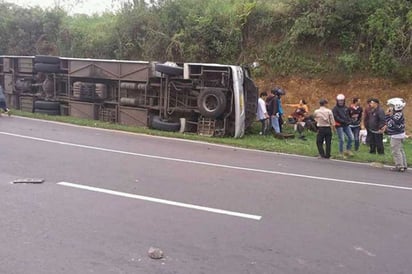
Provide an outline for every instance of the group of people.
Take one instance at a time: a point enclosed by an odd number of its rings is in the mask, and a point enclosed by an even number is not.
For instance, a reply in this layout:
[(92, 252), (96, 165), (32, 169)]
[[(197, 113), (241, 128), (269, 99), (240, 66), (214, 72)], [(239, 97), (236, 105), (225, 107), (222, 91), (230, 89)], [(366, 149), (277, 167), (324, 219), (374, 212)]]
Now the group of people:
[(270, 95), (266, 92), (262, 92), (258, 100), (257, 118), (261, 123), (261, 128), (260, 135), (265, 135), (269, 133), (270, 127), (272, 127), (276, 135), (282, 132), (283, 119), (282, 118), (283, 112), (284, 114), (281, 100), (281, 96), (285, 95), (284, 90), (278, 87), (272, 89)]
[[(261, 123), (261, 129), (259, 133), (261, 135), (267, 135), (272, 128), (275, 135), (281, 135), (282, 131), (282, 126), (285, 122), (283, 119), (284, 112), (281, 97), (285, 95), (285, 91), (281, 88), (278, 87), (271, 90), (270, 95), (266, 92), (262, 92), (258, 100), (258, 104), (257, 115), (258, 119)], [(292, 115), (288, 118), (290, 123), (294, 123), (295, 130), (300, 134), (299, 138), (303, 140), (307, 140), (303, 134), (305, 128), (310, 128), (310, 118), (308, 105), (304, 99), (301, 99), (298, 104), (288, 104), (284, 105), (296, 108)]]
[[(344, 158), (353, 156), (352, 146), (358, 152), (360, 145), (363, 131), (366, 130), (366, 139), (365, 143), (369, 145), (369, 153), (374, 154), (384, 154), (384, 147), (383, 140), (384, 133), (390, 136), (390, 144), (395, 166), (392, 170), (402, 172), (407, 169), (407, 165), (406, 156), (403, 147), (403, 141), (406, 137), (405, 128), (405, 121), (403, 110), (406, 104), (405, 100), (401, 98), (392, 98), (387, 101), (388, 110), (385, 111), (380, 105), (380, 101), (374, 97), (367, 100), (367, 105), (364, 110), (361, 105), (361, 100), (357, 97), (353, 98), (349, 106), (346, 105), (346, 99), (344, 94), (338, 94), (336, 97), (336, 105), (331, 109), (327, 108), (328, 103), (328, 99), (320, 99), (319, 103), (320, 107), (314, 111), (313, 115), (310, 115), (308, 106), (303, 98), (298, 104), (286, 104), (286, 106), (294, 107), (295, 111), (289, 117), (290, 123), (294, 124), (295, 130), (300, 134), (299, 138), (305, 140), (305, 136), (301, 134), (308, 123), (311, 116), (313, 119), (313, 126), (317, 134), (316, 142), (319, 154), (319, 158), (328, 159), (331, 157), (331, 143), (334, 130), (338, 138), (338, 144), (339, 156)], [(280, 88), (274, 88), (269, 95), (265, 92), (261, 92), (258, 102), (258, 108), (257, 115), (258, 119), (261, 123), (260, 135), (266, 135), (272, 126), (275, 134), (281, 134), (283, 121), (282, 119), (283, 111), (281, 97), (286, 93)]]
[(332, 131), (337, 130), (339, 154), (342, 157), (353, 156), (352, 145), (354, 141), (354, 151), (359, 150), (360, 142), (360, 135), (362, 123), (367, 132), (366, 142), (369, 146), (369, 153), (374, 154), (384, 154), (383, 136), (385, 132), (390, 136), (390, 144), (395, 166), (392, 170), (403, 172), (407, 169), (407, 162), (405, 153), (403, 147), (403, 141), (406, 137), (405, 128), (405, 120), (403, 112), (406, 102), (401, 98), (392, 98), (387, 101), (388, 108), (385, 112), (380, 105), (380, 101), (374, 97), (367, 100), (367, 106), (364, 111), (361, 106), (361, 102), (359, 98), (353, 98), (352, 103), (348, 108), (345, 102), (345, 97), (342, 93), (336, 96), (336, 104), (332, 110), (327, 107), (328, 101), (324, 99), (319, 100), (320, 108), (314, 111), (314, 116), (317, 123), (318, 130), (316, 142), (320, 158), (330, 159), (331, 155), (331, 149)]

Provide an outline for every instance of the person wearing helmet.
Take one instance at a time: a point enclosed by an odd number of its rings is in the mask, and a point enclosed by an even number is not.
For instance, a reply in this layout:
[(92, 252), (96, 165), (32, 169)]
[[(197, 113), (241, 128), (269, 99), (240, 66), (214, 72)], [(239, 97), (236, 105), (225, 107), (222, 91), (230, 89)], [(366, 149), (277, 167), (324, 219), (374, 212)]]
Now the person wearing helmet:
[[(342, 94), (338, 94), (336, 98), (336, 104), (332, 111), (334, 116), (336, 132), (337, 132), (339, 143), (339, 153), (341, 157), (353, 156), (352, 150), (352, 144), (354, 137), (352, 132), (349, 126), (352, 121), (349, 112), (349, 108), (345, 104), (345, 96)], [(346, 136), (347, 142), (345, 151), (343, 150), (344, 146), (345, 138), (345, 134)]]
[(407, 163), (406, 156), (405, 152), (403, 148), (403, 142), (406, 136), (405, 133), (405, 121), (403, 112), (406, 102), (401, 98), (392, 98), (387, 101), (387, 104), (389, 107), (386, 113), (385, 119), (387, 127), (386, 128), (387, 133), (390, 137), (390, 143), (393, 159), (396, 165), (390, 170), (402, 172), (406, 171), (407, 167)]
[(378, 99), (374, 98), (369, 98), (369, 106), (366, 112), (365, 117), (364, 124), (368, 131), (367, 141), (370, 147), (370, 153), (373, 154), (379, 153), (377, 154), (384, 155), (383, 134), (386, 129), (385, 114), (384, 110), (380, 107), (379, 103), (380, 103)]

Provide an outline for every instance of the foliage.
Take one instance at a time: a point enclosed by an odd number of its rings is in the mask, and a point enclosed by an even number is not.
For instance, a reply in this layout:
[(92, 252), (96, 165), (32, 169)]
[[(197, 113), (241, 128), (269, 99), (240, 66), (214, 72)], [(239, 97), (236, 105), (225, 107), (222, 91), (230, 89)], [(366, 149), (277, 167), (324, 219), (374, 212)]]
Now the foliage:
[(131, 0), (122, 2), (122, 8), (114, 12), (91, 16), (83, 15), (70, 16), (57, 5), (54, 9), (44, 10), (37, 8), (28, 9), (0, 1), (0, 53), (30, 55), (42, 53), (79, 57), (154, 60), (167, 61), (218, 62), (248, 64), (257, 61), (266, 67), (262, 71), (280, 72), (285, 75), (292, 73), (305, 73), (314, 74), (323, 73), (327, 70), (339, 71), (342, 67), (346, 73), (367, 72), (381, 76), (407, 78), (405, 67), (412, 65), (412, 10), (410, 1), (402, 0), (239, 0), (162, 0), (154, 1)]
[(400, 84), (404, 83), (408, 83), (412, 81), (412, 68), (411, 64), (407, 64), (409, 65), (403, 65), (397, 66), (393, 73), (393, 78), (395, 81), (395, 82)]
[(114, 32), (114, 23), (115, 17), (108, 13), (106, 16), (102, 16), (92, 15), (94, 16), (77, 15), (74, 20), (71, 18), (66, 18), (66, 21), (60, 32), (60, 38), (62, 42), (62, 55), (72, 57), (106, 58), (110, 59), (114, 58), (114, 51), (117, 46), (112, 35), (107, 34)]
[(355, 53), (342, 53), (338, 58), (339, 63), (344, 70), (345, 72), (352, 73), (358, 69), (360, 65), (360, 61), (359, 56)]
[(390, 2), (390, 5), (385, 5), (382, 7), (376, 9), (368, 18), (366, 22), (368, 36), (371, 38), (369, 42), (370, 50), (370, 58), (369, 58), (372, 70), (375, 74), (387, 76), (392, 73), (398, 62), (411, 61), (411, 47), (412, 31), (410, 18), (411, 16), (411, 5), (409, 1), (395, 0)]
[(7, 45), (5, 50), (9, 54), (18, 54), (22, 55), (31, 54), (35, 53), (35, 44), (37, 39), (42, 32), (42, 24), (41, 19), (38, 15), (40, 11), (36, 9), (23, 9), (10, 6), (8, 10), (11, 12), (13, 16), (7, 16), (1, 19), (5, 34), (6, 39), (1, 41)]

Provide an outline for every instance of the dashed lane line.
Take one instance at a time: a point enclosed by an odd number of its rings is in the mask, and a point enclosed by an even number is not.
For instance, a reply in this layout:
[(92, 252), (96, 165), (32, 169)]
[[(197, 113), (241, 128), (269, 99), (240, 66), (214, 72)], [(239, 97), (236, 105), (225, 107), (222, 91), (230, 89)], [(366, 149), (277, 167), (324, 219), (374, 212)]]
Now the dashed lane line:
[(58, 185), (80, 189), (96, 192), (108, 194), (123, 197), (135, 199), (157, 203), (162, 204), (180, 207), (197, 210), (226, 215), (255, 220), (261, 220), (262, 216), (255, 215), (238, 212), (208, 207), (190, 204), (184, 203), (168, 200), (151, 197), (133, 194), (95, 187), (84, 185), (76, 184), (68, 182), (59, 182)]

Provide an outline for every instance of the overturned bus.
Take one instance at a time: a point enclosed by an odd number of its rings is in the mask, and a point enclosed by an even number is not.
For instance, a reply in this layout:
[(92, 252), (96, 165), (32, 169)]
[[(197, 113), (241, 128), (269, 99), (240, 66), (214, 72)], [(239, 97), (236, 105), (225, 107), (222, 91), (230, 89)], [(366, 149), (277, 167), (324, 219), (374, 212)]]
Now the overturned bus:
[(39, 55), (37, 56), (0, 56), (0, 83), (4, 88), (9, 106), (16, 109), (50, 115), (68, 115), (81, 118), (92, 119), (132, 126), (146, 126), (150, 128), (169, 131), (192, 132), (209, 136), (228, 136), (240, 138), (251, 125), (255, 119), (258, 95), (258, 91), (250, 76), (249, 69), (240, 66), (204, 63), (167, 63), (139, 61), (113, 60), (59, 57), (55, 56)]

